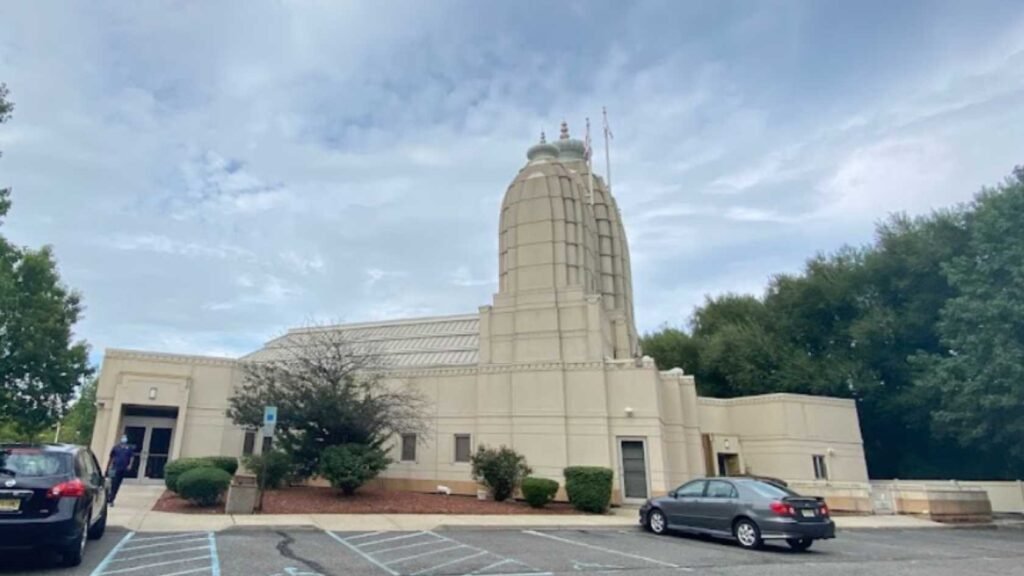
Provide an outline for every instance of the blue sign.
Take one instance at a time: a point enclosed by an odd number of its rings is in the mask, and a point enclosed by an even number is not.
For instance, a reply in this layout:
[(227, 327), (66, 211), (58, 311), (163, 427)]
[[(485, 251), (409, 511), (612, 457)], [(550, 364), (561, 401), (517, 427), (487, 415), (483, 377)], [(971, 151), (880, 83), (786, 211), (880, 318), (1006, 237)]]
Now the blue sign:
[(268, 437), (272, 437), (275, 435), (277, 418), (277, 406), (267, 406), (264, 408), (263, 429), (263, 436)]

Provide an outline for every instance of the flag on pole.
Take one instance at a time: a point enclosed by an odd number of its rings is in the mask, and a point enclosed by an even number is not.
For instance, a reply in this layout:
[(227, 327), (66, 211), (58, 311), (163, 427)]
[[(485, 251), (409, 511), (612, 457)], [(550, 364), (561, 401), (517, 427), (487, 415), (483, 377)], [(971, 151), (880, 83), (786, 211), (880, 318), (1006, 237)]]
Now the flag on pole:
[(591, 160), (592, 151), (591, 144), (590, 121), (588, 116), (586, 119), (586, 126), (584, 142), (584, 159), (587, 167), (588, 189), (588, 199), (590, 204), (593, 205), (595, 201), (593, 187), (593, 172)]
[(584, 143), (584, 153), (585, 161), (589, 164), (591, 160), (592, 151), (591, 144), (591, 138), (590, 121), (588, 116), (586, 119), (586, 127)]

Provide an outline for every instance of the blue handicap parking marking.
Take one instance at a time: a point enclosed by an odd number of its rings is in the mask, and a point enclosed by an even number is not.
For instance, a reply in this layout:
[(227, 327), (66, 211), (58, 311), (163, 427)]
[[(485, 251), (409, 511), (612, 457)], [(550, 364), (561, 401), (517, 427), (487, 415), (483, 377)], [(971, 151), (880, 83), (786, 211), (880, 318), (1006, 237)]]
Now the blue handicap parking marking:
[(220, 576), (220, 570), (215, 538), (212, 532), (191, 532), (187, 533), (144, 535), (129, 533), (112, 549), (91, 574), (91, 576), (170, 576), (199, 575)]
[(391, 576), (436, 576), (452, 574), (465, 576), (478, 575), (533, 576), (548, 576), (552, 573), (536, 569), (521, 561), (470, 545), (432, 531), (414, 532), (369, 532), (340, 535), (332, 533), (327, 533), (347, 548)]

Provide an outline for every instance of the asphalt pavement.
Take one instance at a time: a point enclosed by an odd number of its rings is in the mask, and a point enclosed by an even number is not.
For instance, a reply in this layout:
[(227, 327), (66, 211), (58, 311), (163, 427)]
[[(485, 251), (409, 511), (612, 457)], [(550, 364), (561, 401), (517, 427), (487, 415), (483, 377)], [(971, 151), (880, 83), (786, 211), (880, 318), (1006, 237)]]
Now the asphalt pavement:
[(396, 532), (334, 532), (305, 528), (258, 529), (217, 532), (144, 533), (111, 529), (101, 540), (89, 543), (82, 566), (69, 570), (55, 565), (56, 558), (43, 554), (10, 552), (0, 555), (0, 575), (139, 576), (462, 576), (496, 574), (530, 576), (573, 574), (683, 574), (762, 575), (881, 574), (904, 575), (1024, 574), (1024, 530), (1018, 528), (915, 530), (852, 530), (840, 532), (836, 540), (816, 542), (811, 550), (802, 554), (774, 545), (760, 551), (746, 551), (731, 543), (677, 535), (658, 537), (638, 529), (485, 529), (473, 528)]

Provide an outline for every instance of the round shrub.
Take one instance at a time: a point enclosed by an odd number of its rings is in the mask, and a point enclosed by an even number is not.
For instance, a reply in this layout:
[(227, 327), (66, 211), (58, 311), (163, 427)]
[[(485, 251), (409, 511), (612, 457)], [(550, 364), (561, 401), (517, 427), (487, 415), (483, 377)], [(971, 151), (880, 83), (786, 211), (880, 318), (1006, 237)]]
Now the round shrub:
[(385, 470), (391, 461), (383, 450), (377, 447), (359, 444), (342, 444), (328, 447), (324, 450), (320, 460), (320, 471), (323, 477), (329, 481), (332, 487), (339, 489), (346, 495), (351, 495), (366, 482), (374, 478), (381, 472)]
[(246, 467), (257, 476), (257, 484), (266, 489), (275, 489), (281, 487), (292, 471), (292, 460), (286, 453), (279, 451), (271, 451), (262, 455), (252, 456), (246, 459)]
[(234, 457), (220, 456), (214, 456), (208, 457), (202, 459), (210, 465), (210, 466), (221, 469), (233, 476), (237, 471), (239, 464), (238, 459)]
[(208, 466), (189, 470), (180, 475), (177, 481), (177, 490), (180, 495), (198, 506), (211, 506), (217, 503), (228, 487), (231, 481), (231, 475), (221, 469)]
[(600, 467), (577, 466), (565, 468), (564, 473), (566, 480), (566, 491), (570, 502), (577, 510), (596, 513), (604, 513), (609, 506), (611, 495), (613, 474), (611, 469)]
[(165, 485), (167, 489), (177, 493), (177, 482), (180, 476), (187, 471), (210, 465), (200, 458), (184, 458), (169, 462), (165, 465), (164, 474)]
[(519, 454), (510, 448), (503, 446), (497, 449), (480, 446), (475, 454), (471, 458), (473, 478), (490, 489), (494, 501), (503, 501), (511, 496), (524, 477), (531, 473), (531, 469), (526, 463), (525, 457)]
[(542, 508), (554, 498), (559, 486), (558, 482), (550, 479), (532, 477), (528, 477), (522, 480), (521, 489), (524, 498), (531, 507), (538, 508)]

